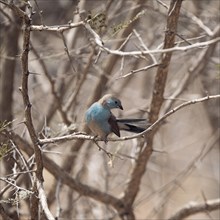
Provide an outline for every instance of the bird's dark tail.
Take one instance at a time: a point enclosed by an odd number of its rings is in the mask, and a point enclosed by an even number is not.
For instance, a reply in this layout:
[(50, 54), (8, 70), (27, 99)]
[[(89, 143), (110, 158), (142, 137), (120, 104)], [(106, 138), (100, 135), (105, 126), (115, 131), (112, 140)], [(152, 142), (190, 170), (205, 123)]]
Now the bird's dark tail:
[(123, 130), (135, 133), (140, 133), (144, 131), (145, 129), (134, 125), (128, 124), (126, 123), (125, 125), (124, 123), (122, 128), (119, 126), (121, 129), (122, 130)]
[(117, 119), (117, 122), (120, 130), (123, 130), (135, 133), (140, 133), (144, 131), (149, 125), (149, 124), (146, 119)]

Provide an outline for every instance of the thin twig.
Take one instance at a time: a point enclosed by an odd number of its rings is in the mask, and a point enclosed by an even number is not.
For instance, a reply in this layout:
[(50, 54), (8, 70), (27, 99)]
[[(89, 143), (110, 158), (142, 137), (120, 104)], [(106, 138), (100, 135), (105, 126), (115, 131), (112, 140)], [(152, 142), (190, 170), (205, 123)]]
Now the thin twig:
[(157, 67), (161, 64), (159, 64), (155, 63), (157, 64), (152, 64), (138, 69), (132, 70), (128, 73), (124, 75), (119, 76), (121, 77), (119, 77), (115, 79), (120, 79), (128, 77), (137, 73), (138, 73), (149, 70), (150, 69), (156, 67)]
[(31, 25), (30, 28), (31, 31), (48, 31), (57, 32), (61, 32), (74, 28), (79, 27), (84, 25), (84, 22), (82, 21), (76, 23), (72, 23), (61, 25), (48, 26), (44, 25)]
[(116, 50), (112, 50), (106, 47), (99, 45), (103, 50), (110, 54), (121, 56), (134, 56), (150, 54), (166, 53), (180, 51), (186, 51), (192, 49), (199, 48), (203, 46), (207, 46), (215, 43), (220, 41), (220, 37), (216, 37), (216, 38), (211, 40), (202, 42), (194, 43), (195, 44), (179, 47), (181, 46), (175, 46), (171, 48), (163, 49), (157, 49), (146, 51), (135, 51), (125, 52)]
[(68, 57), (70, 64), (73, 74), (77, 74), (77, 73), (72, 63), (72, 57), (71, 56), (67, 45), (66, 40), (62, 31), (60, 33), (64, 46), (64, 50), (66, 53)]

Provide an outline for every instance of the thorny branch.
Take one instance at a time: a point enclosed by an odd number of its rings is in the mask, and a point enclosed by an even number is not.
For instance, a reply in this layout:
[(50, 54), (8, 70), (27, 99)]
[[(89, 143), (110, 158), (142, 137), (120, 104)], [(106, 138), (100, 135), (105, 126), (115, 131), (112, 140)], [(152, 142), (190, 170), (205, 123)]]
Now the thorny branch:
[(121, 56), (138, 56), (143, 55), (167, 53), (171, 52), (180, 51), (187, 51), (187, 50), (199, 48), (204, 47), (204, 48), (209, 45), (213, 44), (220, 41), (220, 37), (217, 37), (211, 40), (206, 41), (202, 42), (194, 43), (190, 45), (184, 46), (178, 46), (172, 45), (174, 46), (170, 48), (156, 49), (138, 51), (134, 51), (126, 52), (119, 50), (114, 50), (104, 46), (104, 43), (98, 34), (92, 29), (88, 23), (82, 22), (80, 22), (76, 24), (69, 24), (62, 26), (63, 25), (57, 26), (42, 26), (32, 25), (31, 27), (31, 31), (39, 31), (44, 30), (51, 31), (62, 32), (71, 28), (73, 28), (81, 26), (85, 27), (88, 32), (94, 37), (95, 42), (101, 49), (109, 54)]
[[(198, 103), (207, 101), (212, 99), (216, 99), (220, 98), (220, 95), (209, 95), (211, 96), (207, 96), (200, 98), (196, 99), (185, 102), (177, 106), (166, 113), (149, 126), (148, 128), (141, 133), (135, 134), (135, 135), (120, 137), (122, 138), (108, 138), (108, 141), (116, 142), (117, 141), (124, 141), (133, 139), (141, 137), (146, 134), (150, 133), (151, 132), (163, 123), (167, 118), (181, 109), (186, 107), (190, 105), (196, 104)], [(44, 145), (44, 144), (57, 143), (76, 139), (93, 140), (100, 141), (102, 140), (94, 136), (91, 136), (81, 132), (75, 132), (71, 134), (58, 137), (49, 138), (39, 139), (39, 144)]]
[(50, 212), (47, 206), (45, 193), (43, 187), (43, 163), (41, 151), (40, 147), (38, 144), (38, 138), (33, 124), (32, 117), (31, 108), (32, 106), (29, 97), (28, 78), (29, 74), (28, 65), (28, 58), (30, 47), (30, 33), (31, 17), (32, 11), (29, 15), (17, 7), (13, 3), (7, 5), (16, 13), (17, 13), (22, 20), (24, 28), (23, 29), (23, 51), (21, 55), (22, 77), (22, 84), (20, 89), (23, 99), (25, 110), (24, 112), (25, 116), (25, 124), (27, 128), (33, 144), (34, 148), (36, 163), (37, 168), (36, 173), (36, 179), (34, 185), (34, 193), (31, 197), (32, 204), (31, 209), (31, 215), (33, 219), (38, 219), (38, 206), (39, 201), (43, 210), (48, 219), (53, 220), (54, 218)]
[[(106, 193), (94, 188), (80, 182), (73, 178), (56, 164), (55, 162), (44, 155), (42, 155), (44, 163), (45, 168), (52, 174), (53, 174), (56, 179), (61, 179), (62, 183), (77, 191), (79, 194), (90, 197), (104, 203), (110, 204), (116, 209), (123, 209), (123, 204), (120, 200), (115, 197), (110, 195), (111, 194)], [(30, 156), (33, 154), (33, 150), (29, 144), (27, 143), (20, 137), (18, 135), (12, 134), (12, 138), (15, 142), (16, 145)]]

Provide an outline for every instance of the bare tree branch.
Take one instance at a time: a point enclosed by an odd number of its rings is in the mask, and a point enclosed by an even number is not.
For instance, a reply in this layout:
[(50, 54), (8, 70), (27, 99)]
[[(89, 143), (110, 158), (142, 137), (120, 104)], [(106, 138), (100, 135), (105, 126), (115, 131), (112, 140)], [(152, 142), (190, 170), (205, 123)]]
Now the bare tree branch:
[[(90, 197), (94, 199), (104, 203), (111, 204), (115, 209), (120, 210), (120, 213), (123, 209), (123, 205), (122, 201), (111, 195), (89, 186), (81, 183), (73, 178), (56, 164), (56, 163), (44, 155), (42, 155), (44, 163), (45, 168), (52, 174), (53, 174), (56, 179), (61, 179), (62, 183), (77, 191), (79, 194)], [(30, 156), (33, 154), (33, 150), (29, 144), (24, 142), (22, 138), (17, 135), (13, 134), (10, 135), (12, 135), (12, 139), (15, 141), (16, 145)]]
[(169, 218), (167, 219), (170, 220), (180, 220), (190, 216), (194, 214), (196, 214), (202, 212), (208, 212), (220, 209), (220, 200), (219, 198), (217, 199), (209, 200), (205, 201), (205, 203), (190, 202), (183, 207), (172, 216)]
[(34, 148), (35, 155), (37, 168), (36, 173), (36, 179), (34, 189), (34, 195), (32, 195), (32, 201), (31, 214), (33, 219), (38, 219), (38, 195), (40, 198), (41, 205), (48, 219), (54, 219), (52, 215), (47, 207), (45, 198), (45, 193), (42, 187), (43, 181), (44, 181), (43, 176), (43, 162), (40, 148), (38, 144), (38, 138), (33, 124), (32, 117), (31, 108), (32, 106), (29, 97), (28, 78), (29, 74), (28, 65), (28, 59), (30, 47), (30, 29), (31, 21), (30, 17), (32, 12), (31, 11), (30, 16), (26, 13), (17, 7), (13, 3), (7, 4), (10, 8), (22, 18), (24, 28), (23, 37), (23, 51), (21, 55), (22, 77), (22, 85), (20, 89), (21, 93), (22, 93), (23, 101), (25, 109), (25, 123), (29, 132)]
[(169, 48), (157, 49), (146, 50), (140, 51), (135, 51), (125, 52), (118, 49), (116, 50), (105, 47), (103, 42), (99, 35), (92, 29), (88, 23), (83, 22), (79, 22), (79, 23), (71, 25), (59, 26), (54, 27), (46, 26), (40, 26), (32, 25), (31, 27), (31, 31), (42, 30), (61, 32), (62, 32), (67, 29), (82, 26), (86, 28), (90, 34), (94, 37), (95, 41), (95, 42), (101, 49), (109, 54), (120, 56), (134, 56), (145, 55), (165, 53), (180, 51), (187, 51), (193, 49), (204, 47), (215, 43), (220, 41), (220, 37), (217, 37), (211, 40), (200, 42), (195, 43), (185, 46), (175, 46), (173, 43), (173, 46)]
[[(152, 153), (153, 149), (153, 138), (156, 131), (155, 129), (152, 133), (145, 135), (146, 141), (143, 145), (143, 151), (139, 154), (137, 162), (133, 170), (123, 199), (126, 205), (131, 208), (138, 193), (140, 189), (140, 183), (143, 176), (146, 170), (146, 165)], [(162, 54), (161, 59), (161, 64), (158, 68), (155, 80), (154, 87), (154, 92), (151, 104), (151, 108), (149, 118), (150, 123), (154, 123), (158, 118), (160, 109), (163, 102), (163, 95), (166, 82), (167, 75), (172, 53), (165, 53), (167, 54)], [(174, 46), (175, 41), (175, 35), (177, 28), (178, 21), (180, 9), (181, 8), (182, 0), (172, 0), (170, 3), (170, 7), (168, 12), (167, 25), (167, 29), (165, 34), (164, 45), (164, 49), (171, 48)]]
[[(151, 132), (155, 129), (167, 118), (178, 111), (190, 105), (196, 104), (198, 103), (207, 101), (212, 99), (216, 99), (220, 98), (220, 95), (209, 95), (211, 96), (207, 96), (200, 98), (196, 99), (185, 102), (177, 106), (166, 113), (149, 126), (146, 130), (138, 134), (133, 135), (129, 136), (125, 136), (120, 138), (108, 138), (108, 141), (123, 141), (132, 139), (136, 138), (141, 137), (145, 134), (147, 134)], [(39, 139), (39, 144), (43, 145), (46, 144), (52, 143), (56, 143), (73, 140), (75, 139), (94, 140), (100, 141), (100, 139), (95, 137), (96, 136), (91, 136), (84, 133), (76, 132), (73, 133), (69, 135), (66, 135), (58, 137), (50, 138)]]
[(76, 23), (71, 23), (64, 25), (47, 26), (45, 25), (31, 25), (30, 29), (32, 30), (30, 31), (50, 31), (59, 32), (63, 32), (72, 28), (74, 28), (79, 27), (84, 25), (84, 23), (85, 22), (81, 21)]

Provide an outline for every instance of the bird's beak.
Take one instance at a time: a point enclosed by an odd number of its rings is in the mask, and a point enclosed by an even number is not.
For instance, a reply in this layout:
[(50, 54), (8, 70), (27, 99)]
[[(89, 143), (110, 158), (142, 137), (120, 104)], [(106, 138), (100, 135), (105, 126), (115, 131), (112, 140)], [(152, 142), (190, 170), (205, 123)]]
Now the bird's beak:
[(121, 104), (119, 107), (122, 111), (123, 109), (122, 105)]

